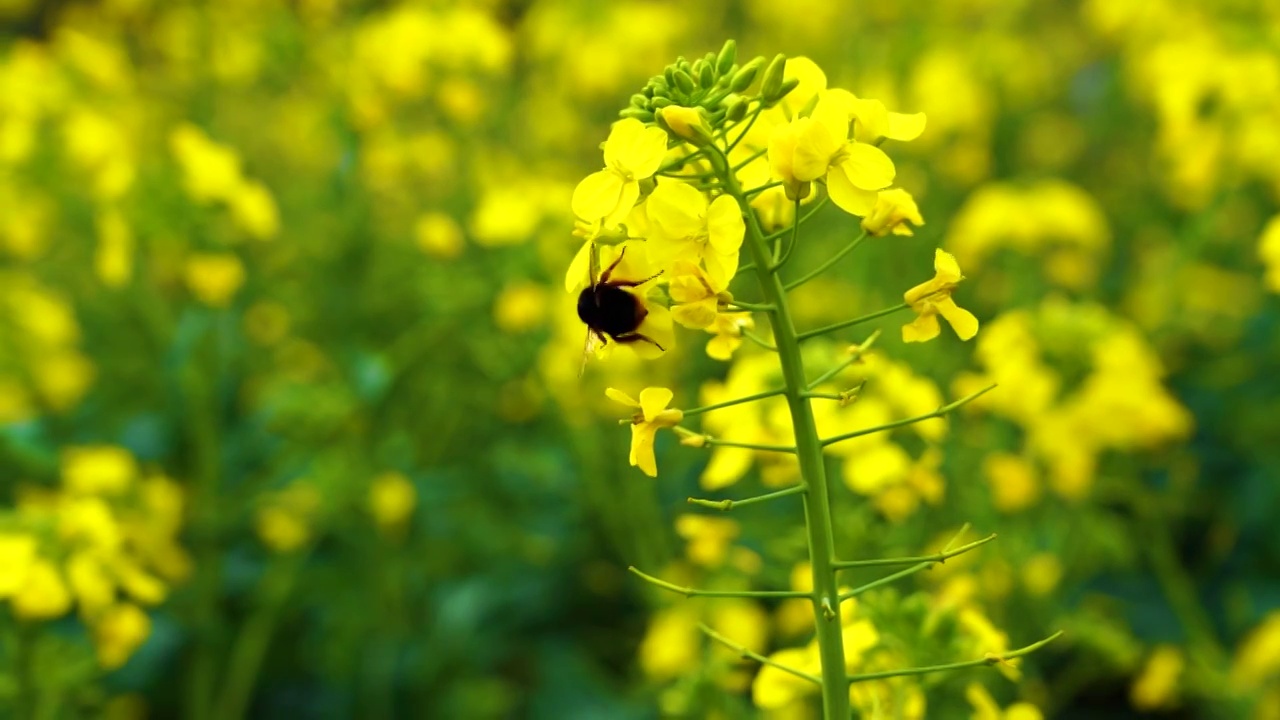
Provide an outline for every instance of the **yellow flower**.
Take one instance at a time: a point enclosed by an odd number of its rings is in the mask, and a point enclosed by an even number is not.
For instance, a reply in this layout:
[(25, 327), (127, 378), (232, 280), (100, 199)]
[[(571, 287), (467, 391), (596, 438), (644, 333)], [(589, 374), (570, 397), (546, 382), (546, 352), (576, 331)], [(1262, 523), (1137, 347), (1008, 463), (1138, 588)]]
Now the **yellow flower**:
[(718, 313), (712, 326), (707, 328), (707, 332), (713, 333), (714, 337), (708, 341), (706, 348), (707, 355), (714, 359), (727, 362), (731, 359), (732, 355), (742, 344), (743, 330), (754, 328), (754, 320), (750, 312), (739, 312), (737, 313)]
[(1043, 715), (1037, 707), (1029, 703), (1023, 702), (1014, 703), (1002, 711), (985, 687), (975, 682), (968, 685), (965, 692), (966, 697), (974, 709), (971, 720), (1043, 720)]
[(126, 490), (137, 477), (137, 467), (133, 456), (123, 448), (104, 445), (63, 448), (60, 460), (63, 487), (73, 493), (87, 495), (116, 495)]
[[(771, 664), (762, 665), (752, 685), (752, 697), (756, 706), (762, 709), (771, 710), (782, 708), (803, 697), (816, 691), (816, 686), (807, 680), (784, 671)], [(769, 658), (771, 662), (816, 675), (821, 669), (816, 641), (803, 648), (788, 648), (771, 654)]]
[(33, 620), (41, 620), (57, 618), (67, 613), (71, 608), (72, 600), (71, 595), (56, 566), (50, 561), (41, 558), (34, 561), (31, 565), (24, 584), (11, 598), (11, 606), (14, 613), (19, 618)]
[(836, 89), (829, 92), (834, 101), (842, 105), (854, 121), (854, 138), (859, 141), (871, 143), (883, 139), (902, 141), (913, 141), (922, 134), (926, 123), (925, 113), (915, 113), (907, 114), (888, 111), (880, 100), (855, 97), (846, 91)]
[(919, 315), (915, 321), (902, 327), (903, 342), (924, 342), (939, 335), (940, 329), (937, 318), (940, 314), (952, 327), (961, 340), (968, 340), (975, 336), (978, 330), (978, 321), (972, 313), (957, 306), (951, 296), (963, 277), (954, 256), (938, 248), (935, 254), (935, 277), (907, 291), (904, 295), (904, 301)]
[(237, 256), (229, 254), (195, 253), (187, 259), (184, 270), (186, 282), (193, 295), (203, 304), (216, 308), (226, 308), (245, 280), (245, 269)]
[(604, 146), (605, 169), (587, 176), (574, 190), (571, 205), (575, 216), (592, 223), (602, 221), (605, 226), (618, 225), (630, 212), (640, 197), (639, 181), (650, 177), (658, 170), (666, 153), (668, 135), (659, 127), (647, 127), (638, 120), (629, 118), (615, 122)]
[(781, 124), (775, 127), (768, 140), (768, 158), (773, 175), (784, 183), (786, 197), (791, 200), (803, 199), (809, 196), (811, 189), (810, 180), (800, 180), (796, 175), (794, 163), (799, 130), (810, 120), (801, 119), (791, 123)]
[(275, 494), (258, 510), (255, 520), (257, 533), (262, 542), (275, 552), (286, 553), (299, 549), (312, 539), (314, 519), (320, 507), (321, 498), (317, 489), (307, 481), (298, 481)]
[(690, 185), (678, 182), (663, 182), (658, 186), (646, 201), (647, 215), (651, 225), (648, 243), (651, 260), (663, 268), (680, 259), (702, 262), (713, 287), (720, 289), (726, 288), (737, 270), (740, 249), (745, 233), (742, 211), (736, 200), (724, 194), (709, 203), (705, 195)]
[(239, 157), (232, 149), (214, 142), (201, 130), (194, 125), (184, 124), (174, 129), (169, 136), (170, 147), (182, 168), (185, 189), (192, 198), (198, 201), (230, 200), (243, 182)]
[(451, 259), (457, 257), (464, 250), (465, 244), (462, 228), (451, 216), (438, 212), (429, 212), (419, 217), (414, 226), (414, 234), (417, 245), (423, 252), (438, 259)]
[(996, 509), (1002, 512), (1018, 512), (1036, 504), (1040, 495), (1040, 488), (1034, 465), (1024, 458), (1008, 453), (992, 453), (983, 460), (983, 472), (991, 487), (992, 501)]
[(912, 228), (923, 225), (924, 221), (912, 196), (905, 190), (898, 188), (879, 191), (873, 210), (862, 220), (862, 226), (870, 235), (883, 236), (890, 233), (897, 235), (913, 236)]
[(810, 118), (799, 118), (794, 121), (795, 145), (791, 161), (793, 177), (800, 182), (814, 181), (825, 176), (828, 192), (833, 202), (842, 209), (854, 215), (865, 216), (874, 209), (878, 190), (887, 188), (894, 180), (895, 170), (892, 160), (876, 146), (848, 139), (850, 114), (838, 95), (823, 93)]
[(647, 630), (638, 650), (640, 666), (648, 677), (665, 680), (677, 678), (693, 669), (701, 658), (701, 634), (697, 627), (699, 620), (696, 608), (687, 603), (681, 603), (657, 611), (652, 616)]
[(241, 184), (228, 199), (232, 217), (241, 228), (256, 240), (271, 240), (279, 231), (280, 222), (278, 210), (270, 190), (260, 182), (253, 181)]
[(68, 580), (77, 602), (82, 616), (91, 618), (113, 603), (117, 586), (96, 554), (88, 552), (77, 552), (68, 559), (66, 566)]
[(0, 535), (0, 598), (10, 597), (22, 588), (35, 559), (37, 546), (35, 538), (31, 535), (6, 533)]
[(676, 518), (675, 525), (676, 533), (687, 541), (686, 554), (693, 563), (709, 568), (716, 568), (723, 564), (730, 546), (740, 533), (740, 528), (737, 522), (731, 519), (694, 514), (684, 514)]
[(702, 114), (699, 109), (673, 105), (661, 109), (658, 113), (658, 117), (675, 136), (697, 145), (704, 145), (710, 143), (713, 139)]
[(544, 286), (537, 283), (526, 281), (515, 281), (505, 285), (494, 300), (493, 314), (496, 325), (506, 333), (516, 334), (533, 330), (545, 324), (549, 293)]
[(1135, 680), (1130, 690), (1130, 700), (1134, 708), (1142, 712), (1148, 712), (1173, 706), (1178, 699), (1182, 673), (1185, 666), (1185, 659), (1180, 649), (1172, 645), (1159, 645), (1152, 651), (1141, 673)]
[(93, 627), (94, 642), (97, 656), (100, 666), (109, 671), (122, 667), (151, 633), (151, 622), (149, 616), (136, 605), (129, 603), (121, 603), (107, 610), (98, 618)]
[(1231, 664), (1230, 677), (1232, 683), (1236, 688), (1251, 689), (1258, 688), (1270, 679), (1280, 675), (1280, 610), (1270, 612), (1239, 644)]
[(1058, 557), (1049, 552), (1042, 552), (1032, 556), (1025, 561), (1022, 568), (1022, 580), (1028, 591), (1032, 596), (1043, 597), (1048, 596), (1059, 584), (1064, 572), (1062, 564)]
[(724, 288), (717, 289), (700, 266), (687, 260), (677, 260), (672, 266), (668, 288), (668, 293), (673, 303), (671, 310), (672, 318), (683, 326), (693, 329), (707, 328), (716, 322), (719, 299), (719, 290)]
[(641, 411), (632, 418), (632, 438), (629, 461), (632, 466), (639, 467), (643, 472), (651, 477), (656, 477), (657, 473), (654, 446), (657, 430), (662, 427), (673, 427), (683, 419), (682, 410), (667, 407), (673, 397), (672, 391), (666, 388), (656, 387), (648, 387), (641, 391), (638, 401), (626, 394), (613, 388), (606, 389), (606, 396), (618, 402)]
[(373, 479), (369, 489), (368, 506), (377, 525), (384, 530), (393, 530), (403, 527), (413, 514), (417, 500), (417, 494), (414, 485), (400, 472), (386, 472)]

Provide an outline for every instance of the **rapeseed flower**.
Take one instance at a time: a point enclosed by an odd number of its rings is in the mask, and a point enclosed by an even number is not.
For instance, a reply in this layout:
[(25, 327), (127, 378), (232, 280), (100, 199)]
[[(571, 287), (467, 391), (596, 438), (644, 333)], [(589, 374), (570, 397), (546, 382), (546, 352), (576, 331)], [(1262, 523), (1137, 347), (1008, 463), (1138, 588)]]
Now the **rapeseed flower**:
[(658, 169), (666, 153), (668, 136), (661, 128), (647, 127), (637, 120), (629, 118), (615, 123), (604, 145), (605, 168), (588, 176), (578, 184), (572, 195), (572, 208), (575, 215), (588, 222), (601, 222), (606, 226), (617, 225), (628, 215), (640, 197), (640, 181), (651, 177)]
[(898, 187), (878, 192), (872, 211), (862, 220), (862, 227), (872, 236), (883, 236), (891, 233), (895, 235), (913, 236), (913, 228), (923, 225), (924, 221), (914, 200), (908, 192)]
[(651, 258), (659, 267), (665, 267), (679, 259), (701, 262), (714, 288), (724, 289), (736, 272), (745, 231), (742, 211), (736, 200), (724, 194), (709, 202), (705, 194), (690, 185), (676, 182), (659, 184), (646, 202), (647, 216), (651, 224), (648, 244)]
[(904, 301), (917, 313), (918, 319), (902, 328), (903, 342), (923, 342), (937, 337), (940, 331), (938, 316), (942, 316), (952, 327), (961, 340), (968, 340), (975, 336), (978, 330), (978, 322), (972, 313), (957, 306), (951, 296), (963, 277), (954, 257), (939, 248), (935, 253), (935, 277), (907, 291), (904, 295)]
[(664, 427), (674, 427), (684, 418), (681, 410), (667, 407), (674, 395), (670, 389), (659, 387), (648, 387), (641, 391), (638, 400), (614, 388), (607, 388), (606, 395), (610, 398), (629, 407), (641, 410), (632, 417), (632, 438), (629, 461), (632, 466), (640, 468), (643, 472), (651, 477), (657, 477), (657, 471), (654, 446), (657, 430)]

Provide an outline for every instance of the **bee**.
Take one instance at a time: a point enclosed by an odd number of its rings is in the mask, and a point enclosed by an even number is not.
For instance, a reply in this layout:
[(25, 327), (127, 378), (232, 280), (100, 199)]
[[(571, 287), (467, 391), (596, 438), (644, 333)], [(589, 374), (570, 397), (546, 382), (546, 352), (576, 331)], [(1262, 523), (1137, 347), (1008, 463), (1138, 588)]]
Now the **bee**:
[(586, 356), (590, 354), (593, 339), (605, 345), (611, 340), (620, 344), (647, 342), (661, 350), (665, 350), (658, 342), (637, 331), (649, 313), (640, 298), (625, 289), (642, 285), (659, 276), (661, 272), (640, 280), (626, 280), (613, 277), (614, 272), (625, 256), (626, 247), (603, 273), (599, 273), (599, 259), (594, 244), (590, 250), (591, 284), (580, 292), (577, 302), (577, 312), (580, 319), (587, 327), (588, 331), (584, 353), (584, 369)]

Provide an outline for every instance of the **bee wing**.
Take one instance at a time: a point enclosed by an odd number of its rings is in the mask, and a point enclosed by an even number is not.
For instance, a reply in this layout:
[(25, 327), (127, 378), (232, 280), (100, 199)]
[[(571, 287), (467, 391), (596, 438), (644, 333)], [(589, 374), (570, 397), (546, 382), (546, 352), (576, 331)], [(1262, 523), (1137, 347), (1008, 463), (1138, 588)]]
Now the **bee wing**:
[(589, 358), (595, 354), (598, 348), (601, 339), (596, 332), (588, 328), (585, 337), (582, 358), (579, 375), (579, 378), (583, 377)]
[(588, 249), (589, 257), (589, 273), (591, 286), (593, 287), (598, 284), (600, 275), (600, 264), (598, 252), (598, 248), (594, 240), (592, 240)]

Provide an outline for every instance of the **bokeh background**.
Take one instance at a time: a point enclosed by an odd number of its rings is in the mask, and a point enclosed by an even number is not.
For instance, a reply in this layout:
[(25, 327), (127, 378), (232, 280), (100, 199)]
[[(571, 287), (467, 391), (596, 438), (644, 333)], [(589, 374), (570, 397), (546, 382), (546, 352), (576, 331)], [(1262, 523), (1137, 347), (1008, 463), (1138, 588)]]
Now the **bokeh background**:
[[(782, 602), (689, 602), (638, 583), (627, 565), (700, 585), (786, 587), (805, 552), (798, 506), (783, 502), (723, 514), (687, 505), (686, 496), (739, 497), (770, 486), (768, 466), (709, 492), (705, 455), (662, 437), (656, 481), (627, 466), (627, 431), (602, 389), (667, 384), (685, 407), (722, 386), (730, 366), (707, 357), (697, 332), (653, 364), (620, 357), (580, 373), (583, 333), (562, 280), (576, 247), (568, 201), (576, 181), (600, 167), (599, 145), (628, 97), (678, 55), (697, 57), (736, 37), (742, 56), (810, 56), (839, 87), (929, 116), (924, 136), (896, 152), (899, 184), (916, 195), (927, 223), (911, 238), (877, 238), (796, 299), (803, 321), (818, 324), (885, 307), (927, 276), (935, 246), (955, 253), (968, 278), (956, 297), (984, 323), (975, 341), (903, 346), (895, 317), (883, 320), (875, 383), (919, 406), (998, 380), (1001, 388), (948, 421), (948, 432), (894, 439), (899, 465), (836, 493), (841, 542), (862, 556), (921, 553), (967, 523), (998, 541), (865, 599), (861, 611), (877, 630), (866, 657), (968, 659), (976, 649), (921, 630), (940, 623), (1016, 648), (1061, 629), (1067, 634), (1011, 672), (975, 671), (882, 688), (885, 700), (855, 702), (865, 717), (1031, 718), (1280, 718), (1280, 240), (1280, 6), (1267, 0), (950, 0), (936, 3), (706, 2), (243, 0), (0, 1), (0, 708), (19, 718), (814, 718), (805, 698), (780, 709), (757, 708), (749, 688), (755, 668), (705, 644), (700, 620), (763, 652), (803, 644), (806, 618)], [(832, 209), (806, 229), (794, 263), (817, 263), (848, 239), (854, 225)]]

